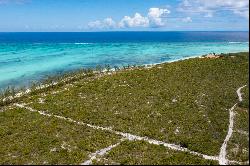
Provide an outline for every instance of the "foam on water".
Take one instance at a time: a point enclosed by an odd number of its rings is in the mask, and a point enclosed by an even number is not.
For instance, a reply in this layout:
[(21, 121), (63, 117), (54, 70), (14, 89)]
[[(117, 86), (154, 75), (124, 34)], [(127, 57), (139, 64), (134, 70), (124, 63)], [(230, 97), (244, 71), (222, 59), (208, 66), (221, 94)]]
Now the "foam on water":
[(182, 59), (190, 57), (203, 55), (209, 53), (224, 53), (245, 51), (249, 51), (249, 43), (245, 41), (238, 41), (234, 39), (230, 41), (223, 41), (205, 42), (207, 41), (189, 42), (184, 41), (182, 42), (165, 42), (160, 41), (148, 42), (138, 40), (137, 42), (133, 41), (129, 42), (103, 42), (78, 40), (79, 42), (72, 39), (73, 42), (58, 41), (54, 42), (19, 42), (2, 42), (10, 40), (0, 40), (0, 89), (12, 85), (18, 86), (23, 85), (27, 85), (29, 82), (39, 80), (49, 75), (81, 68), (95, 67), (99, 65), (123, 66), (128, 64), (133, 65), (151, 64), (174, 61), (175, 60)]
[(249, 44), (249, 42), (228, 42), (231, 44), (235, 43), (236, 44), (241, 43), (245, 43)]
[[(94, 44), (92, 43), (75, 43), (74, 44), (79, 45), (83, 45)], [(69, 44), (71, 44), (70, 42)]]

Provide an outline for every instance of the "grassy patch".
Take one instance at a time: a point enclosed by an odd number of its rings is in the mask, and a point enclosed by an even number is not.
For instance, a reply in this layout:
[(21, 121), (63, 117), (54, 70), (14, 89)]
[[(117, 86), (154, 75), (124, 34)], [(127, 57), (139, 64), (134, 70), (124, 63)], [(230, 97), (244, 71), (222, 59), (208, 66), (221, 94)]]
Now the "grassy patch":
[[(236, 114), (235, 119), (234, 131), (232, 136), (230, 140), (229, 141), (227, 149), (228, 153), (228, 158), (231, 160), (240, 161), (245, 162), (249, 160), (249, 113), (248, 109), (240, 107), (237, 107), (236, 111), (235, 109)], [(243, 101), (249, 99), (244, 98), (244, 95), (243, 97)]]
[[(171, 63), (160, 64), (150, 68), (139, 67), (100, 74), (96, 74), (92, 71), (77, 72), (57, 79), (62, 80), (73, 76), (73, 79), (54, 86), (33, 92), (11, 102), (26, 103), (33, 108), (87, 123), (107, 127), (111, 127), (115, 130), (130, 133), (180, 145), (194, 151), (209, 155), (218, 155), (222, 144), (226, 136), (229, 122), (229, 109), (239, 100), (235, 90), (249, 82), (248, 76), (249, 72), (248, 66), (249, 58), (248, 53), (229, 54), (217, 59), (197, 58)], [(36, 113), (31, 113), (20, 109), (6, 110), (2, 106), (0, 110), (1, 118), (1, 135), (0, 160), (2, 164), (41, 164), (45, 163), (54, 164), (77, 164), (83, 162), (90, 153), (116, 143), (118, 137), (108, 133), (98, 131), (59, 120), (42, 116)], [(148, 145), (144, 142), (138, 142), (132, 143), (125, 142), (117, 149), (121, 148), (126, 151), (115, 152), (113, 160), (122, 164), (139, 163), (149, 164), (154, 162), (158, 163), (181, 164), (215, 164), (185, 153), (173, 152), (165, 148)], [(248, 112), (237, 110), (236, 127), (243, 130), (248, 130)], [(249, 110), (248, 88), (242, 89), (243, 101), (239, 106), (239, 109)], [(241, 137), (233, 136), (232, 143), (228, 149), (232, 149), (237, 142), (242, 140), (242, 148), (249, 147)], [(232, 159), (246, 160), (245, 153), (240, 151), (236, 154), (230, 154)], [(137, 157), (129, 154), (129, 150), (134, 153), (132, 147), (138, 147), (138, 154), (146, 156), (141, 160)], [(60, 148), (63, 143), (72, 147), (71, 152)], [(153, 153), (144, 152), (143, 148), (152, 150)], [(120, 158), (115, 155), (124, 153), (124, 158)], [(80, 73), (88, 74), (78, 77), (74, 77)], [(49, 151), (54, 148), (59, 149), (53, 153)], [(2, 105), (9, 105), (5, 101)]]
[(1, 126), (0, 131), (0, 163), (3, 164), (79, 164), (83, 162), (87, 159), (89, 154), (115, 143), (118, 141), (119, 137), (106, 132), (98, 131), (84, 126), (80, 126), (50, 117), (44, 117), (37, 113), (33, 113), (23, 109), (14, 108), (12, 109), (1, 112), (0, 121)]
[(126, 141), (122, 143), (117, 147), (113, 149), (106, 155), (101, 158), (94, 161), (94, 164), (103, 165), (105, 164), (110, 165), (114, 164), (129, 165), (183, 165), (216, 165), (219, 163), (216, 161), (206, 160), (200, 157), (192, 155), (188, 153), (175, 151), (165, 148), (164, 146), (152, 145), (148, 143), (141, 141), (139, 141), (133, 142)]
[(123, 131), (164, 141), (183, 145), (192, 150), (211, 155), (217, 155), (225, 137), (227, 132), (228, 122), (228, 110), (237, 100), (236, 89), (248, 82), (248, 53), (242, 53), (233, 58), (229, 56), (217, 59), (202, 59), (196, 58), (168, 64), (161, 64), (149, 69), (136, 68), (130, 71), (121, 71), (113, 75), (107, 75), (93, 79), (85, 80), (80, 80), (68, 91), (43, 97), (45, 102), (42, 105), (32, 98), (26, 101), (33, 101), (31, 106), (41, 110), (47, 110), (56, 114), (71, 117), (89, 123), (108, 127), (112, 127), (116, 130)]
[(247, 132), (249, 132), (249, 111), (245, 108), (238, 108), (234, 111), (236, 112), (235, 121), (235, 130), (239, 130)]
[(241, 90), (242, 96), (243, 101), (238, 105), (242, 108), (246, 108), (245, 109), (249, 110), (249, 88), (249, 84), (247, 84), (248, 86), (244, 88)]
[(231, 160), (244, 162), (249, 161), (249, 137), (245, 135), (240, 134), (236, 132), (234, 132), (228, 144), (227, 150), (228, 154), (227, 153), (227, 158)]

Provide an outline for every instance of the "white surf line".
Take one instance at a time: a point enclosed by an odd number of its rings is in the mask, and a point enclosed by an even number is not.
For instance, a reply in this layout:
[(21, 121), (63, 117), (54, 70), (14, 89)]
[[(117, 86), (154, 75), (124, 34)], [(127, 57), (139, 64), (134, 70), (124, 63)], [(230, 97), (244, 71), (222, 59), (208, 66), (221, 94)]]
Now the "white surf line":
[[(71, 77), (68, 77), (63, 80), (62, 80), (58, 82), (54, 82), (50, 84), (41, 85), (35, 88), (34, 90), (39, 90), (50, 87), (51, 86), (56, 85), (62, 82), (66, 82), (79, 77), (82, 76), (87, 75), (85, 73)], [(148, 66), (154, 67), (155, 66), (166, 63), (171, 63), (175, 62), (189, 59), (203, 57), (201, 56), (189, 56), (191, 57), (186, 57), (181, 59), (177, 59), (175, 60), (163, 62), (161, 63), (147, 64), (143, 65), (146, 66), (143, 68), (148, 68)], [(3, 102), (8, 101), (10, 101), (16, 98), (18, 98), (30, 93), (31, 93), (31, 89), (25, 89), (27, 90), (18, 93), (13, 96), (9, 96), (2, 99)], [(96, 73), (103, 74), (108, 74), (108, 75), (113, 72), (115, 73), (116, 72), (115, 68), (111, 68), (109, 71), (105, 69), (104, 68), (101, 72), (97, 71), (93, 71), (96, 75)], [(139, 66), (135, 66), (137, 67), (132, 67), (128, 69), (135, 69)], [(127, 70), (126, 68), (125, 70)]]
[[(56, 85), (60, 83), (64, 83), (72, 80), (76, 78), (78, 78), (82, 76), (83, 76), (87, 75), (84, 73), (82, 74), (71, 77), (68, 77), (58, 82), (54, 82), (50, 84), (46, 84), (37, 86), (34, 90), (34, 91), (39, 90), (40, 90)], [(27, 88), (29, 89), (27, 89), (24, 91), (19, 92), (14, 95), (16, 96), (9, 96), (2, 99), (3, 102), (8, 101), (10, 101), (16, 98), (19, 98), (23, 96), (32, 92), (31, 89)], [(95, 71), (94, 71), (94, 73), (100, 73)], [(106, 74), (105, 72), (104, 74)], [(64, 91), (63, 89), (62, 91)]]
[[(3, 102), (8, 101), (10, 101), (16, 98), (18, 98), (30, 93), (31, 93), (31, 89), (27, 89), (23, 92), (20, 92), (16, 94), (14, 95), (16, 96), (9, 96), (2, 99)], [(42, 85), (35, 88), (35, 90), (39, 90), (50, 87), (51, 86), (59, 84), (57, 83), (59, 82), (54, 82), (54, 83)]]
[(212, 156), (206, 155), (196, 152), (190, 150), (186, 148), (184, 148), (178, 145), (167, 143), (160, 141), (148, 138), (149, 137), (144, 137), (135, 135), (128, 133), (121, 132), (113, 130), (110, 128), (97, 126), (89, 124), (83, 122), (79, 122), (72, 119), (61, 116), (45, 113), (46, 112), (36, 110), (30, 107), (28, 107), (23, 104), (17, 104), (16, 102), (15, 106), (22, 108), (24, 108), (32, 112), (37, 112), (42, 115), (45, 116), (52, 117), (56, 117), (56, 118), (65, 120), (76, 124), (81, 125), (87, 126), (91, 128), (106, 131), (108, 131), (117, 135), (119, 135), (128, 140), (133, 141), (135, 140), (140, 141), (145, 141), (151, 144), (158, 145), (162, 145), (170, 149), (176, 150), (179, 151), (188, 152), (188, 153), (202, 157), (205, 159), (210, 160), (214, 160), (219, 161), (219, 157), (217, 156)]
[(96, 158), (100, 156), (100, 157), (105, 155), (106, 154), (111, 150), (119, 145), (120, 145), (121, 142), (125, 140), (123, 139), (121, 139), (120, 142), (117, 143), (117, 144), (109, 146), (103, 149), (97, 151), (89, 155), (90, 159), (79, 165), (91, 165), (93, 161), (93, 160), (98, 159)]
[[(224, 141), (220, 149), (219, 160), (219, 164), (222, 165), (228, 165), (228, 161), (229, 162), (227, 158), (226, 159), (227, 151), (226, 153), (227, 145), (227, 144), (232, 135), (233, 131), (234, 122), (234, 118), (235, 114), (233, 110), (235, 109), (238, 104), (238, 101), (233, 107), (229, 109), (229, 121), (228, 132)], [(242, 100), (242, 96), (241, 92), (240, 92), (242, 88), (246, 87), (248, 85), (245, 85), (237, 89), (237, 92), (236, 90), (238, 97), (240, 103)]]
[[(87, 75), (83, 73), (83, 74), (75, 76), (76, 77), (71, 77), (65, 78), (65, 79), (58, 82), (54, 82), (50, 84), (46, 84), (38, 86), (34, 89), (34, 91), (36, 90), (40, 90), (56, 85), (62, 82), (63, 83), (69, 81), (70, 81), (81, 76)], [(19, 98), (27, 94), (31, 93), (31, 89), (27, 88), (29, 89), (27, 89), (24, 91), (20, 92), (16, 94), (14, 95), (16, 96), (9, 96), (2, 99), (3, 102), (8, 101), (10, 101), (16, 98)]]
[[(68, 77), (58, 82), (54, 82), (50, 84), (46, 84), (37, 86), (34, 90), (34, 91), (39, 90), (40, 90), (56, 85), (60, 83), (64, 83), (72, 80), (76, 78), (78, 78), (82, 76), (83, 76), (87, 75), (84, 73), (83, 74), (79, 74), (77, 75), (72, 77)], [(19, 92), (14, 95), (16, 96), (9, 96), (2, 99), (3, 102), (8, 101), (10, 101), (16, 98), (19, 98), (23, 96), (32, 92), (29, 88), (24, 91)], [(108, 72), (104, 70), (101, 73), (97, 71), (93, 71), (96, 75), (96, 73), (103, 74), (103, 73), (106, 74), (110, 72), (115, 72), (115, 70), (111, 70)]]

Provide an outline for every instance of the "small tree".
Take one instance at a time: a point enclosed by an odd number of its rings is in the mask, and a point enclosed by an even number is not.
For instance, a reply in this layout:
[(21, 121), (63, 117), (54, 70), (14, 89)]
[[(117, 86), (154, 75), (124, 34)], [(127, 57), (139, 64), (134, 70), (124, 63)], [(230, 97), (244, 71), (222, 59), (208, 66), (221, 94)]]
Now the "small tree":
[(105, 65), (106, 70), (109, 72), (111, 68), (112, 67), (108, 64), (109, 65)]
[(114, 66), (115, 71), (118, 71), (119, 69), (119, 67), (118, 66)]
[(97, 65), (96, 67), (96, 71), (101, 72), (103, 69), (101, 65)]

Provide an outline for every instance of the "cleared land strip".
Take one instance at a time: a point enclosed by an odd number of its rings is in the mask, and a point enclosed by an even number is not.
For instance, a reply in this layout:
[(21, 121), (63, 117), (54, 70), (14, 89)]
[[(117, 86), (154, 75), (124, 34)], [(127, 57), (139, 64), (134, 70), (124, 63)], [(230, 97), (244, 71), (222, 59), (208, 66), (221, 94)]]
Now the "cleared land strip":
[[(126, 139), (131, 140), (129, 141), (137, 140), (141, 141), (142, 140), (147, 142), (151, 144), (160, 145), (162, 145), (168, 148), (179, 151), (187, 152), (191, 154), (203, 157), (204, 159), (213, 160), (218, 160), (220, 165), (226, 165), (230, 163), (236, 163), (240, 164), (240, 162), (227, 160), (226, 156), (227, 152), (226, 153), (227, 144), (233, 132), (234, 118), (235, 114), (233, 110), (235, 109), (238, 104), (238, 101), (233, 107), (229, 109), (230, 116), (229, 119), (229, 123), (228, 132), (220, 150), (219, 156), (211, 156), (192, 151), (186, 148), (184, 148), (178, 145), (167, 143), (160, 141), (148, 138), (149, 137), (144, 137), (135, 135), (128, 133), (121, 132), (113, 130), (110, 128), (98, 126), (93, 125), (82, 122), (79, 122), (72, 119), (61, 116), (46, 113), (42, 111), (36, 110), (30, 107), (25, 106), (25, 104), (13, 104), (16, 106), (22, 108), (24, 108), (32, 112), (37, 112), (43, 116), (54, 117), (61, 119), (66, 120), (70, 122), (75, 123), (79, 125), (85, 125), (92, 128), (100, 130), (108, 131), (112, 133), (114, 133), (123, 137)], [(98, 151), (89, 158), (91, 159), (85, 162), (87, 162), (91, 164), (92, 161), (98, 153), (102, 154), (105, 153), (113, 148), (113, 146), (119, 146), (117, 145), (113, 145), (111, 146), (106, 148), (102, 150)], [(248, 85), (245, 85), (236, 90), (238, 97), (240, 103), (242, 99), (241, 89), (247, 86)]]
[(30, 107), (25, 106), (25, 104), (13, 104), (16, 106), (22, 108), (24, 108), (32, 112), (37, 112), (42, 115), (44, 116), (53, 117), (60, 119), (62, 119), (72, 123), (75, 123), (79, 125), (84, 125), (92, 128), (95, 129), (106, 131), (108, 131), (112, 133), (114, 133), (123, 137), (128, 140), (132, 141), (136, 140), (141, 141), (145, 141), (151, 144), (158, 145), (162, 145), (168, 148), (179, 151), (187, 152), (191, 154), (203, 157), (205, 159), (210, 160), (214, 160), (218, 161), (220, 157), (216, 156), (211, 156), (207, 155), (192, 151), (186, 148), (184, 148), (178, 145), (167, 143), (160, 141), (148, 138), (149, 137), (144, 137), (135, 135), (128, 133), (121, 132), (113, 130), (110, 128), (98, 126), (93, 125), (82, 122), (79, 122), (74, 120), (70, 118), (67, 118), (65, 117), (52, 114), (49, 114), (42, 111), (36, 110)]
[(242, 98), (241, 89), (245, 88), (247, 85), (245, 85), (241, 87), (237, 90), (238, 99), (239, 97), (239, 102), (242, 102), (243, 99)]
[[(227, 144), (232, 135), (233, 132), (234, 118), (235, 115), (234, 110), (238, 104), (238, 101), (233, 107), (229, 109), (229, 123), (228, 132), (226, 137), (221, 147), (219, 157), (219, 164), (222, 165), (228, 165), (229, 162), (226, 157), (227, 153), (226, 151), (227, 147)], [(239, 102), (242, 102), (242, 98), (241, 89), (242, 89), (248, 85), (245, 85), (237, 89), (237, 91), (236, 91), (238, 96)]]
[(93, 161), (93, 160), (97, 159), (98, 156), (102, 156), (106, 154), (111, 150), (119, 145), (120, 145), (121, 142), (125, 140), (123, 139), (121, 139), (120, 142), (116, 143), (118, 144), (112, 145), (103, 149), (97, 151), (89, 155), (89, 158), (91, 158), (80, 165), (91, 165)]

